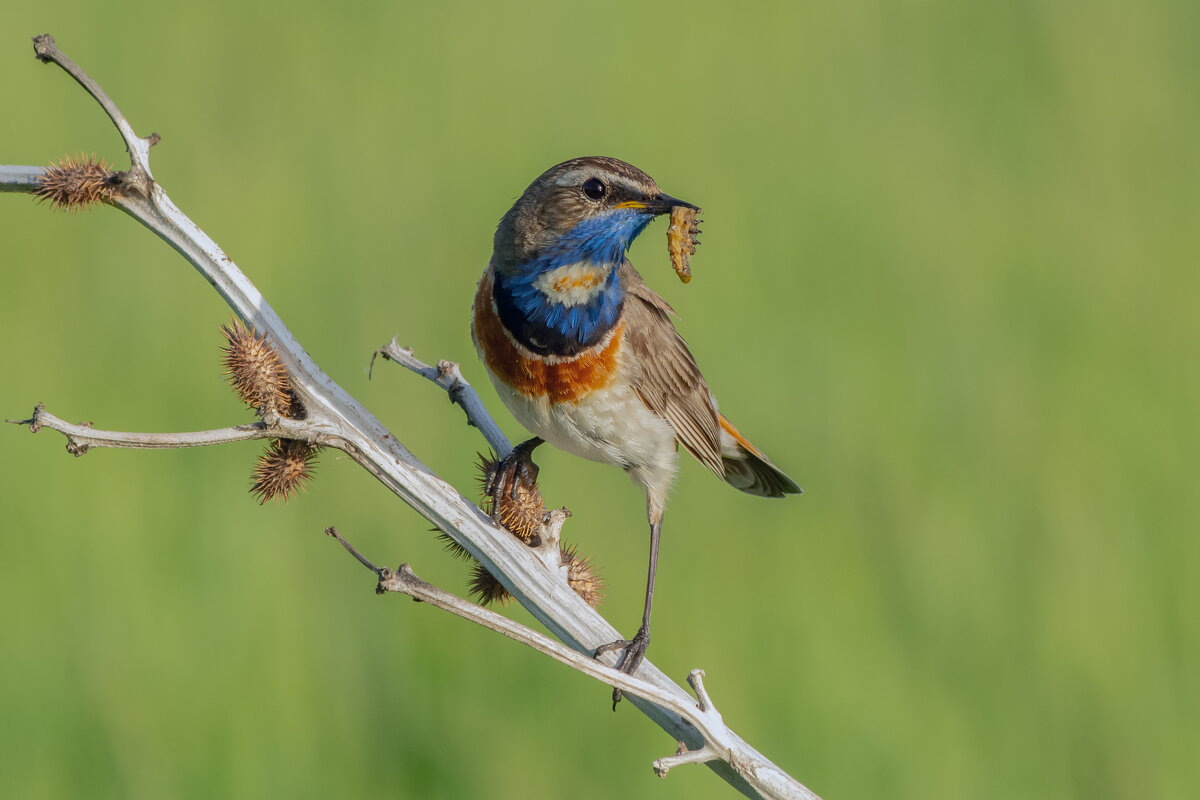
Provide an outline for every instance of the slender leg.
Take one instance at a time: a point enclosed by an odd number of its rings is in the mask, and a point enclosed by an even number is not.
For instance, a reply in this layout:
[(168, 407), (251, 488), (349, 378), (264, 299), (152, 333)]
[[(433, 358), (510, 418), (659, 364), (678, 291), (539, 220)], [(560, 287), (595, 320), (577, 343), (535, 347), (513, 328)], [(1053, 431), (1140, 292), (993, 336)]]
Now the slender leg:
[[(654, 584), (657, 566), (662, 518), (660, 513), (657, 520), (652, 521), (650, 529), (650, 550), (648, 574), (643, 616), (640, 627), (632, 640), (621, 640), (597, 647), (594, 656), (613, 650), (624, 649), (624, 654), (617, 668), (627, 674), (633, 674), (642, 662), (650, 640), (650, 621), (652, 608)], [(619, 688), (613, 688), (613, 708), (615, 709), (623, 694)]]

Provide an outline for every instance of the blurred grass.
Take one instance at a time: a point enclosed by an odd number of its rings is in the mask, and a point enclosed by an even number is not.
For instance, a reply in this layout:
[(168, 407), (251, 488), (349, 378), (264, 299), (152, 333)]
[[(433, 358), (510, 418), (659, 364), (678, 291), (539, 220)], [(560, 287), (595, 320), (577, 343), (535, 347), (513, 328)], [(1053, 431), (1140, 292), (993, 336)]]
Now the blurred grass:
[[(395, 333), (426, 359), (453, 358), (486, 390), (467, 335), (467, 308), (498, 217), (539, 171), (575, 154), (614, 154), (649, 170), (666, 190), (705, 207), (705, 238), (686, 289), (668, 271), (659, 224), (632, 251), (645, 276), (670, 300), (724, 410), (808, 490), (804, 498), (773, 504), (723, 490), (696, 464), (685, 465), (667, 518), (652, 658), (675, 676), (703, 665), (714, 697), (735, 730), (826, 797), (1194, 797), (1200, 786), (1200, 641), (1197, 344), (1200, 58), (1192, 40), (1200, 15), (1196, 4), (928, 2), (657, 6), (313, 4), (132, 4), (121, 14), (80, 1), (10, 10), (0, 42), (0, 162), (37, 164), (84, 149), (119, 160), (122, 146), (100, 111), (63, 74), (35, 63), (28, 37), (48, 30), (120, 103), (140, 133), (161, 132), (154, 172), (175, 201), (238, 261), (323, 366), (444, 477), (470, 491), (477, 439), (435, 389), (389, 366), (365, 378), (369, 353)], [(0, 796), (20, 798), (342, 796), (468, 797), (728, 796), (706, 770), (682, 769), (651, 785), (648, 763), (673, 745), (630, 709), (609, 713), (604, 689), (493, 636), (411, 604), (372, 597), (370, 579), (319, 533), (334, 522), (376, 561), (411, 561), (422, 576), (453, 588), (466, 579), (417, 518), (350, 463), (326, 453), (311, 492), (286, 506), (258, 507), (245, 492), (256, 446), (146, 454), (105, 451), (70, 460), (56, 435), (0, 435), (5, 536), (0, 537)], [(10, 195), (0, 199), (4, 417), (21, 418), (39, 400), (59, 415), (117, 429), (194, 430), (248, 419), (219, 379), (217, 327), (229, 314), (193, 271), (142, 229), (109, 209), (65, 217)], [(625, 629), (637, 622), (646, 546), (640, 497), (616, 470), (544, 452), (545, 493), (576, 512), (566, 531), (601, 565), (611, 586), (605, 614)]]

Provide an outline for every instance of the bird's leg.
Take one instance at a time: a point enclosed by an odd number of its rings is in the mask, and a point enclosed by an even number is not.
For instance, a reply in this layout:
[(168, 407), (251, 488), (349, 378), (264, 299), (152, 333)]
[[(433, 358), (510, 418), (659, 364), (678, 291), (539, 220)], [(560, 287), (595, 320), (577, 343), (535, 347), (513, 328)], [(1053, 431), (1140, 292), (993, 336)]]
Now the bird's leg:
[(500, 506), (499, 498), (506, 493), (512, 500), (517, 500), (521, 485), (532, 486), (536, 483), (539, 469), (532, 459), (532, 452), (544, 441), (536, 436), (514, 447), (506, 457), (493, 463), (484, 478), (484, 493), (492, 499), (492, 507), (497, 510)]
[[(631, 640), (620, 640), (600, 646), (595, 650), (594, 657), (612, 650), (623, 649), (624, 653), (617, 667), (622, 672), (632, 675), (641, 664), (650, 640), (650, 622), (662, 520), (661, 512), (651, 523), (650, 534), (650, 551), (647, 583), (643, 615), (640, 628)], [(613, 694), (613, 708), (615, 709), (623, 694), (622, 690), (614, 687)]]

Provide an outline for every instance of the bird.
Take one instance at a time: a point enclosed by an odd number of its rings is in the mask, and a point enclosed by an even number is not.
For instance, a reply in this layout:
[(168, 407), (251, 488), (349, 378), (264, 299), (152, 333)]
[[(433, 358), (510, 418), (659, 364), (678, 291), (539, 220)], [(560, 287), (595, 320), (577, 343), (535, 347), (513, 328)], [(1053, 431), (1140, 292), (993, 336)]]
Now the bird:
[[(593, 655), (620, 649), (619, 670), (632, 675), (642, 662), (650, 640), (650, 622), (661, 532), (668, 494), (677, 472), (679, 445), (725, 482), (752, 495), (775, 497), (802, 493), (801, 488), (755, 447), (723, 416), (685, 341), (674, 328), (672, 307), (646, 284), (626, 256), (631, 244), (655, 218), (681, 206), (698, 211), (698, 207), (663, 193), (651, 177), (633, 165), (611, 157), (593, 156), (571, 159), (551, 167), (533, 181), (501, 219), (494, 235), (492, 256), (476, 287), (471, 328), (473, 343), (491, 381), (508, 411), (535, 436), (513, 450), (499, 469), (525, 470), (533, 449), (545, 442), (571, 454), (622, 468), (645, 493), (651, 545), (641, 626), (632, 638), (599, 645)], [(614, 710), (622, 693), (614, 688)]]

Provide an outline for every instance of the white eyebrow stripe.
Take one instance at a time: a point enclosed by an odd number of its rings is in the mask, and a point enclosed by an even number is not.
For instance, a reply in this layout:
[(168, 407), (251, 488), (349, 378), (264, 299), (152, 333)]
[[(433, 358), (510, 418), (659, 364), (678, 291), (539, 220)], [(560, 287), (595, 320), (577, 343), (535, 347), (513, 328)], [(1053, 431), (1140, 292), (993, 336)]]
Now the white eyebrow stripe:
[(575, 169), (564, 173), (557, 178), (556, 185), (561, 186), (565, 186), (572, 185), (578, 182), (581, 177), (592, 170)]
[(619, 185), (627, 190), (639, 195), (647, 192), (647, 187), (642, 186), (622, 175), (604, 170), (593, 169), (578, 169), (570, 170), (560, 175), (554, 184), (558, 186), (569, 186), (581, 183), (583, 178), (590, 175), (598, 177), (613, 185)]

